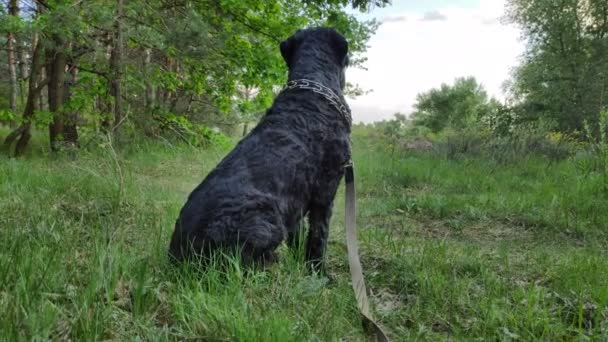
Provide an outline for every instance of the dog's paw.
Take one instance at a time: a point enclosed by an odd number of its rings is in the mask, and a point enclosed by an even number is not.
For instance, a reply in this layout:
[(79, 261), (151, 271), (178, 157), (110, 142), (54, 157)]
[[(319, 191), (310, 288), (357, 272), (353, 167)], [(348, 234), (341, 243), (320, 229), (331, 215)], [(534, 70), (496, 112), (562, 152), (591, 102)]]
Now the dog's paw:
[(268, 252), (264, 254), (261, 264), (262, 264), (262, 269), (266, 270), (270, 268), (279, 261), (278, 253), (275, 251), (271, 251), (273, 252)]

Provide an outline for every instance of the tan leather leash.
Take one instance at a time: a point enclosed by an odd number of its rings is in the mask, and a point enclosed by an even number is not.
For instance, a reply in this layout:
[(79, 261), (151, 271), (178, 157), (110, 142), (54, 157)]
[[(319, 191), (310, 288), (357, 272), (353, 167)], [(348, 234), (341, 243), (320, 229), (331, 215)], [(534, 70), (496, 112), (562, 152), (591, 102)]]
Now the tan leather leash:
[(379, 325), (375, 321), (372, 317), (369, 310), (369, 305), (363, 273), (358, 251), (358, 244), (356, 228), (356, 203), (354, 177), (354, 167), (352, 161), (345, 165), (345, 213), (346, 239), (349, 263), (352, 285), (359, 310), (363, 318), (366, 328), (372, 327), (376, 336), (376, 341), (381, 342), (388, 342), (389, 340), (387, 336)]

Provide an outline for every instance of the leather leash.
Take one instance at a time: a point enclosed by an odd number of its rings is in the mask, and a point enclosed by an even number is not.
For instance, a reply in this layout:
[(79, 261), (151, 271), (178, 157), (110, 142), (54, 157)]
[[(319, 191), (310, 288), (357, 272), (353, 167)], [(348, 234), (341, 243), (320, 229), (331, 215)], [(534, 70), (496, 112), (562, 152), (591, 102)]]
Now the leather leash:
[[(359, 310), (363, 318), (363, 322), (366, 329), (373, 328), (377, 342), (388, 342), (389, 340), (387, 336), (379, 325), (375, 322), (370, 313), (365, 283), (359, 258), (355, 219), (356, 213), (354, 174), (354, 168), (351, 160), (345, 166), (345, 181), (346, 191), (345, 195), (346, 205), (345, 216), (347, 249), (352, 285)], [(338, 95), (330, 88), (318, 82), (307, 79), (296, 79), (288, 82), (281, 91), (281, 93), (295, 89), (305, 89), (321, 95), (340, 113), (342, 119), (348, 127), (352, 127), (352, 119), (350, 109), (344, 100), (342, 94)]]
[(389, 340), (387, 336), (379, 325), (375, 322), (370, 313), (366, 287), (358, 251), (358, 244), (356, 228), (356, 202), (354, 178), (354, 167), (352, 161), (345, 165), (345, 213), (346, 239), (349, 263), (352, 285), (359, 310), (363, 318), (365, 328), (373, 328), (377, 342), (388, 342)]

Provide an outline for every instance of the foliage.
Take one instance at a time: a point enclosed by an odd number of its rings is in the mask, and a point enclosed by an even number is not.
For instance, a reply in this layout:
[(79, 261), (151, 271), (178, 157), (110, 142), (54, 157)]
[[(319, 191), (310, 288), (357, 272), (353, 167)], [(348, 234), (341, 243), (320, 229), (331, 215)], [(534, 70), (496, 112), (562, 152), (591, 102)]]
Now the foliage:
[(383, 124), (382, 130), (382, 134), (386, 139), (389, 144), (389, 148), (393, 153), (398, 144), (405, 136), (405, 128), (407, 124), (406, 116), (400, 113), (394, 114), (394, 119), (388, 121)]
[(13, 122), (16, 120), (16, 116), (14, 112), (7, 108), (8, 109), (0, 109), (0, 122)]
[[(608, 109), (605, 109), (599, 116), (596, 134), (589, 124), (586, 121), (584, 125), (587, 139), (591, 142), (591, 150), (592, 154), (591, 158), (586, 159), (587, 163), (586, 164), (580, 163), (584, 160), (579, 160), (579, 168), (583, 170), (585, 175), (589, 175), (591, 172), (595, 172), (599, 174), (603, 180), (601, 189), (602, 189), (604, 196), (608, 197)], [(592, 165), (588, 165), (590, 161)]]
[(514, 77), (510, 87), (516, 108), (521, 116), (532, 119), (549, 118), (556, 120), (560, 130), (565, 132), (582, 131), (584, 120), (597, 122), (598, 114), (608, 103), (608, 16), (608, 3), (604, 0), (563, 0), (559, 1), (547, 0), (509, 0), (508, 19), (522, 29), (528, 44), (523, 63), (515, 70)]
[[(412, 122), (400, 114), (396, 114), (395, 119), (373, 124), (376, 138), (380, 138), (388, 143), (388, 149), (393, 155), (396, 151), (431, 151), (438, 156), (452, 160), (459, 160), (474, 157), (482, 157), (503, 164), (534, 158), (543, 157), (554, 162), (563, 160), (574, 155), (585, 148), (585, 143), (579, 141), (578, 137), (554, 131), (554, 126), (542, 120), (534, 122), (519, 122), (515, 119), (511, 120), (509, 125), (490, 125), (497, 117), (484, 117), (482, 121), (471, 126), (458, 129), (448, 127), (437, 133), (424, 126)], [(509, 110), (502, 106), (496, 106), (502, 110), (494, 112), (500, 115), (509, 115)]]
[(418, 95), (413, 116), (414, 124), (419, 125), (426, 126), (434, 132), (438, 132), (448, 127), (455, 129), (462, 129), (475, 124), (481, 120), (481, 118), (492, 113), (499, 105), (497, 101), (492, 99), (488, 99), (488, 95), (481, 85), (473, 77), (456, 79), (453, 85), (443, 84), (439, 88), (433, 89)]
[[(54, 118), (76, 117), (77, 126), (82, 130), (108, 127), (114, 116), (113, 86), (119, 82), (122, 88), (121, 102), (126, 120), (122, 127), (134, 126), (145, 131), (153, 112), (168, 112), (185, 117), (192, 122), (212, 124), (223, 121), (220, 127), (256, 120), (272, 100), (278, 87), (285, 82), (286, 70), (278, 47), (279, 43), (300, 28), (319, 25), (332, 26), (344, 34), (349, 41), (353, 65), (362, 68), (367, 42), (378, 26), (375, 21), (360, 21), (345, 8), (349, 5), (363, 12), (389, 3), (385, 0), (345, 0), (259, 1), (207, 0), (201, 1), (181, 0), (140, 2), (125, 1), (122, 16), (117, 15), (119, 2), (98, 0), (84, 1), (66, 0), (35, 2), (20, 1), (21, 15), (16, 17), (0, 11), (0, 36), (5, 37), (9, 32), (17, 34), (19, 44), (31, 58), (34, 37), (49, 51), (60, 51), (66, 54), (69, 70), (77, 70), (74, 79), (66, 73), (66, 77), (72, 81), (71, 89), (63, 89), (66, 98), (62, 108), (53, 112)], [(112, 64), (114, 52), (123, 50), (119, 64)], [(42, 107), (35, 110), (44, 111), (48, 105), (47, 96), (43, 96)], [(18, 108), (23, 110), (27, 96), (22, 96)], [(242, 97), (243, 89), (251, 90), (252, 96)], [(124, 46), (118, 47), (118, 32), (123, 38)], [(3, 73), (0, 77), (0, 86), (8, 79)], [(22, 75), (23, 82), (28, 80), (27, 75)], [(28, 59), (24, 70), (31, 66)], [(359, 89), (354, 84), (350, 89)]]
[(490, 109), (481, 119), (482, 126), (488, 128), (496, 135), (500, 137), (503, 137), (512, 135), (522, 120), (518, 117), (516, 112), (512, 108), (497, 101), (494, 101)]

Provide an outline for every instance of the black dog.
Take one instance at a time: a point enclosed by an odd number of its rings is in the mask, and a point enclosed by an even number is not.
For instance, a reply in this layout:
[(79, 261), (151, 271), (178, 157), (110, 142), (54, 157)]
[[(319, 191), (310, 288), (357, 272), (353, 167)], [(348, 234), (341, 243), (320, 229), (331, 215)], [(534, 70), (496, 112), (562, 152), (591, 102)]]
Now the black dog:
[(275, 248), (286, 238), (291, 246), (297, 244), (299, 222), (304, 215), (308, 215), (309, 231), (305, 246), (307, 263), (314, 268), (322, 266), (333, 202), (345, 165), (350, 159), (350, 134), (351, 126), (350, 111), (344, 101), (342, 91), (345, 85), (344, 70), (348, 63), (348, 44), (344, 37), (331, 28), (313, 28), (299, 31), (279, 45), (282, 55), (289, 69), (289, 81), (259, 124), (219, 164), (190, 195), (179, 215), (169, 248), (170, 256), (177, 260), (189, 259), (193, 256), (210, 257), (216, 250), (238, 250), (244, 264), (273, 261)]

